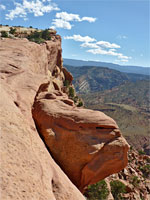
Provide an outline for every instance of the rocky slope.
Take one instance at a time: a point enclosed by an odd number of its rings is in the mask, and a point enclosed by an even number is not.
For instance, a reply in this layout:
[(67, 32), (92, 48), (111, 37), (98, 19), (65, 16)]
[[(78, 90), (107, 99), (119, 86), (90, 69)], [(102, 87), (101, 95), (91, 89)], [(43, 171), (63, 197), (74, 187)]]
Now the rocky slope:
[[(31, 199), (72, 200), (85, 199), (79, 191), (72, 183), (73, 182), (82, 192), (86, 185), (94, 183), (113, 173), (118, 172), (126, 166), (127, 162), (127, 157), (128, 145), (122, 136), (115, 121), (100, 112), (77, 108), (72, 100), (68, 98), (63, 84), (66, 79), (71, 84), (72, 78), (71, 74), (64, 69), (62, 65), (61, 48), (61, 39), (59, 35), (54, 35), (51, 40), (40, 45), (30, 42), (26, 39), (4, 39), (0, 41), (0, 58), (1, 64), (0, 68), (1, 76), (1, 96), (0, 101), (1, 113), (0, 117), (1, 137), (1, 146), (0, 150), (1, 156), (1, 169), (0, 173), (1, 179), (1, 199)], [(63, 170), (59, 168), (58, 163)]]
[(150, 198), (150, 156), (146, 155), (141, 155), (135, 150), (133, 150), (131, 149), (128, 154), (128, 158), (129, 162), (126, 168), (125, 168), (120, 172), (118, 174), (114, 174), (109, 177), (106, 179), (109, 184), (110, 184), (111, 181), (117, 180), (122, 182), (125, 186), (125, 191), (126, 193), (122, 195), (125, 198), (123, 199), (132, 200), (141, 200), (139, 199), (149, 200)]

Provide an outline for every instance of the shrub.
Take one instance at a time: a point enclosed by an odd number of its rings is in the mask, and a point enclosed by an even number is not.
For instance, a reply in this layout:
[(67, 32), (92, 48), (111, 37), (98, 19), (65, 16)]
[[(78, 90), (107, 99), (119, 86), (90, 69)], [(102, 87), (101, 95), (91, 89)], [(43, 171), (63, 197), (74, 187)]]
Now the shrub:
[(138, 187), (140, 182), (140, 181), (137, 176), (133, 176), (132, 178), (131, 176), (131, 181), (130, 181), (133, 186)]
[(38, 43), (42, 43), (46, 40), (50, 40), (51, 39), (50, 35), (50, 31), (49, 33), (48, 29), (45, 30), (40, 32), (38, 31), (36, 31), (30, 34), (27, 38), (31, 41)]
[(75, 94), (74, 88), (73, 87), (69, 87), (69, 97), (73, 98)]
[(80, 99), (78, 104), (77, 107), (79, 107), (83, 106), (83, 103), (81, 99)]
[(9, 38), (8, 37), (8, 33), (5, 31), (1, 31), (1, 37)]
[(73, 100), (74, 100), (74, 103), (77, 103), (79, 98), (78, 96), (75, 96)]
[(106, 182), (103, 180), (95, 184), (88, 186), (88, 188), (86, 192), (85, 191), (85, 196), (86, 196), (88, 200), (103, 200), (107, 199), (107, 198), (109, 194), (109, 190), (108, 190)]
[(125, 185), (121, 182), (117, 180), (113, 180), (115, 181), (111, 181), (110, 184), (111, 188), (111, 192), (115, 200), (119, 200), (124, 199), (122, 198), (124, 197), (120, 196), (126, 192), (125, 187)]
[(50, 33), (48, 30), (49, 29), (44, 29), (46, 30), (42, 31), (42, 38), (46, 40), (51, 40)]
[(145, 155), (145, 152), (142, 150), (140, 150), (138, 151), (139, 155)]
[(16, 31), (16, 29), (11, 27), (9, 32), (10, 34), (14, 34)]
[(30, 41), (34, 42), (39, 44), (44, 42), (45, 40), (41, 38), (31, 38)]
[(150, 176), (150, 164), (148, 164), (139, 168), (142, 172), (143, 173), (143, 177), (146, 178)]
[(41, 38), (41, 32), (40, 32), (34, 31), (36, 32), (31, 33), (28, 37), (29, 40), (35, 38)]
[(70, 84), (69, 81), (70, 80), (65, 80), (64, 82), (64, 86), (66, 86), (68, 88)]

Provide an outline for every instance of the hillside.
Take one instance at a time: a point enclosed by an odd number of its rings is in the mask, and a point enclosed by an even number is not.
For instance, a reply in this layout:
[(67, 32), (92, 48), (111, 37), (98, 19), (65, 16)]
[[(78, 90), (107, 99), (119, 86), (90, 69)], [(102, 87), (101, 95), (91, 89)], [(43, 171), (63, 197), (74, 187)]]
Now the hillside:
[(78, 67), (85, 66), (89, 66), (106, 67), (112, 69), (117, 70), (121, 72), (129, 73), (142, 74), (147, 75), (149, 74), (150, 76), (150, 69), (149, 67), (135, 66), (125, 66), (112, 63), (101, 62), (91, 61), (87, 61), (71, 59), (64, 58), (63, 60), (64, 66), (67, 65)]
[(111, 90), (107, 90), (103, 92), (92, 93), (88, 94), (82, 94), (81, 96), (83, 99), (87, 108), (98, 110), (103, 112), (115, 119), (128, 142), (138, 150), (143, 148), (147, 154), (150, 154), (150, 148), (149, 144), (150, 140), (150, 121), (149, 103), (150, 105), (149, 98), (149, 81), (145, 80), (141, 80), (143, 81), (138, 81), (134, 83), (128, 82), (122, 85)]
[[(150, 145), (149, 147), (150, 139), (150, 120), (150, 112), (149, 108), (150, 102), (149, 95), (150, 97), (150, 85), (149, 76), (137, 74), (133, 74), (118, 72), (118, 71), (106, 68), (92, 67), (89, 66), (85, 67), (79, 67), (65, 66), (74, 76), (74, 85), (80, 96), (83, 100), (86, 108), (88, 108), (101, 111), (116, 120), (121, 130), (128, 141), (128, 142), (138, 150), (142, 149), (148, 154), (150, 154)], [(134, 140), (136, 136), (137, 140)]]
[(127, 81), (132, 82), (134, 82), (138, 80), (149, 80), (150, 76), (146, 75), (134, 74), (120, 72), (116, 70), (107, 68), (105, 67), (85, 66), (81, 67), (75, 67), (67, 65), (64, 65), (72, 74), (74, 78), (74, 79), (73, 83), (76, 89), (76, 91), (80, 93), (97, 92), (111, 89), (117, 86), (119, 86), (127, 82)]

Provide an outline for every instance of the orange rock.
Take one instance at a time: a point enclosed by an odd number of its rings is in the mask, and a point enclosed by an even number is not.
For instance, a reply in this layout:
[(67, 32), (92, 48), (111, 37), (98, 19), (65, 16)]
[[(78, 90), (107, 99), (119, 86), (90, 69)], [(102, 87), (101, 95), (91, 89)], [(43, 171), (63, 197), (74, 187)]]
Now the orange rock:
[[(61, 52), (61, 43), (59, 40), (55, 42), (50, 41), (45, 44), (38, 45), (25, 39), (19, 39), (15, 40), (11, 39), (5, 39), (0, 42), (0, 63), (1, 61), (0, 70), (1, 74), (0, 91), (0, 129), (1, 136), (0, 157), (1, 166), (0, 169), (0, 176), (1, 182), (0, 199), (7, 200), (27, 199), (30, 200), (84, 200), (83, 196), (54, 161), (47, 150), (37, 131), (32, 117), (31, 110), (37, 91), (42, 82), (49, 80), (48, 69), (52, 72), (56, 64), (58, 56), (58, 52)], [(61, 67), (60, 60), (57, 64)]]
[[(77, 187), (82, 191), (87, 185), (95, 183), (103, 179), (111, 174), (118, 172), (124, 168), (127, 164), (127, 152), (129, 147), (126, 141), (122, 136), (115, 121), (101, 112), (78, 108), (74, 106), (67, 105), (62, 99), (65, 97), (59, 96), (55, 99), (46, 99), (42, 93), (36, 97), (32, 112), (35, 122), (41, 135), (44, 139), (56, 162), (60, 165), (63, 170)], [(43, 99), (40, 97), (43, 96)]]
[(72, 84), (73, 78), (70, 72), (67, 71), (66, 68), (63, 68), (63, 72), (65, 77), (65, 80), (68, 80), (70, 84), (71, 82)]

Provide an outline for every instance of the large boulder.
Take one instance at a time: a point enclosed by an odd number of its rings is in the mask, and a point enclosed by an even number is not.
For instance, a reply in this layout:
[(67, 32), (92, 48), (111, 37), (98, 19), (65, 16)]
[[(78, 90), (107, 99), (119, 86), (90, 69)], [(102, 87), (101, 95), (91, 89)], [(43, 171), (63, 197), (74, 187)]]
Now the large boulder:
[(127, 152), (129, 147), (126, 141), (122, 136), (115, 121), (101, 112), (81, 108), (77, 108), (76, 106), (66, 103), (68, 98), (65, 94), (58, 92), (54, 94), (54, 92), (50, 91), (51, 85), (52, 83), (49, 82), (42, 85), (39, 90), (35, 99), (32, 111), (35, 122), (38, 129), (39, 133), (44, 140), (49, 150), (53, 156), (55, 160), (75, 185), (83, 191), (86, 186), (90, 184), (93, 184), (103, 179), (111, 174), (116, 173), (123, 169), (127, 164)]

